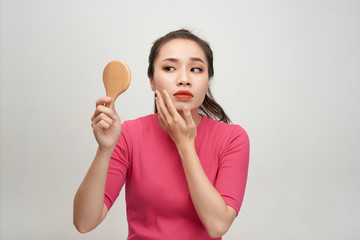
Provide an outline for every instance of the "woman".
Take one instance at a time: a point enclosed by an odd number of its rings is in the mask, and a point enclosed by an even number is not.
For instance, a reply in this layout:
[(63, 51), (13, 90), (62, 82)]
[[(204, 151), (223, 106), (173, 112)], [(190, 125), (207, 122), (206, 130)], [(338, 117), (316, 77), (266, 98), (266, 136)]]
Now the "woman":
[(126, 183), (126, 201), (129, 230), (128, 239), (200, 239), (221, 238), (227, 231), (238, 213), (243, 199), (246, 184), (249, 156), (249, 141), (246, 132), (238, 125), (231, 125), (229, 119), (223, 110), (214, 100), (209, 89), (209, 81), (213, 75), (213, 58), (211, 49), (207, 43), (186, 30), (182, 29), (167, 34), (155, 42), (150, 52), (148, 74), (152, 89), (155, 93), (155, 113), (135, 120), (127, 121), (122, 124), (114, 109), (107, 108), (103, 105), (111, 101), (107, 96), (96, 101), (96, 110), (92, 118), (92, 127), (99, 146), (92, 164), (76, 194), (74, 202), (74, 224), (80, 232), (88, 232), (100, 224), (116, 199), (124, 183)]

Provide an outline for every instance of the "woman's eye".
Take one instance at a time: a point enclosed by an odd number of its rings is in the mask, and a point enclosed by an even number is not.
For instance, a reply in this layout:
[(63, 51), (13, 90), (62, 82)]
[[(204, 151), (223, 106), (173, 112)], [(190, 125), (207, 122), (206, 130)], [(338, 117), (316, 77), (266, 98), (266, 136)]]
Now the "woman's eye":
[(200, 68), (192, 68), (191, 71), (196, 73), (204, 71)]
[(168, 66), (163, 68), (165, 71), (173, 71), (176, 69), (173, 67)]

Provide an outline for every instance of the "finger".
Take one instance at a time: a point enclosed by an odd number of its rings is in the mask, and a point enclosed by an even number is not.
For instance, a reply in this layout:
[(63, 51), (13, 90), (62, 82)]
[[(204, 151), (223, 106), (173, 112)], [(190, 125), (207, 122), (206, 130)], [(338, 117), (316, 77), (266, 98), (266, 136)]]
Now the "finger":
[(105, 114), (103, 113), (99, 114), (93, 121), (93, 125), (97, 125), (99, 122), (103, 121), (109, 124), (110, 125), (112, 125), (114, 121), (112, 120), (114, 119), (112, 119)]
[(163, 90), (163, 92), (165, 103), (168, 109), (170, 114), (174, 117), (174, 116), (178, 115), (178, 113), (172, 101), (170, 96), (166, 90)]
[(100, 120), (98, 123), (93, 125), (94, 132), (95, 131), (104, 129), (108, 129), (110, 128), (110, 124), (103, 120)]
[(111, 118), (115, 120), (118, 116), (117, 115), (114, 111), (113, 109), (108, 108), (103, 105), (102, 106), (101, 104), (97, 106), (93, 116), (92, 116), (91, 120), (94, 120), (99, 114), (103, 113), (107, 115)]
[(164, 102), (162, 94), (157, 90), (156, 91), (158, 103), (159, 109), (158, 107), (159, 112), (161, 112), (163, 116), (167, 121), (171, 119), (172, 118), (169, 112), (167, 107)]
[(106, 96), (104, 97), (103, 97), (97, 100), (96, 102), (96, 106), (101, 105), (106, 105), (104, 104), (109, 103), (111, 102), (111, 98)]
[(188, 106), (184, 106), (183, 110), (184, 118), (185, 121), (187, 126), (190, 127), (192, 127), (195, 123), (192, 117), (191, 111), (190, 110)]
[[(156, 97), (156, 104), (158, 111), (158, 116), (159, 116), (161, 121), (165, 124), (167, 124), (168, 123), (160, 106), (158, 97)], [(158, 92), (157, 96), (161, 95), (159, 93)]]
[(111, 98), (106, 96), (104, 97), (103, 97), (99, 99), (96, 100), (96, 110), (94, 114), (91, 119), (92, 120), (99, 114), (103, 111), (100, 111), (98, 107), (100, 106), (104, 106), (107, 103), (111, 102)]
[(159, 116), (161, 121), (164, 122), (165, 122), (165, 119), (159, 105), (158, 99), (156, 96), (155, 101), (156, 107), (158, 111), (158, 116)]

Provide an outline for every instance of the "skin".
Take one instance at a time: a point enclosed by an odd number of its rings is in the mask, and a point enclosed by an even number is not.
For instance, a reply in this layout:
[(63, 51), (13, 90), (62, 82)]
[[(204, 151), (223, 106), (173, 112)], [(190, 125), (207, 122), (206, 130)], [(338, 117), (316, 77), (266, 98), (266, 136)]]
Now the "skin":
[[(201, 121), (201, 117), (197, 110), (202, 103), (208, 90), (208, 83), (209, 79), (208, 72), (208, 67), (205, 53), (203, 51), (196, 42), (191, 40), (179, 39), (175, 39), (166, 43), (162, 46), (154, 63), (154, 76), (150, 78), (150, 83), (153, 91), (158, 90), (160, 91), (165, 90), (169, 93), (171, 100), (179, 114), (182, 115), (183, 108), (186, 106), (190, 108), (193, 117), (197, 126)], [(174, 94), (180, 90), (185, 90), (189, 91), (193, 94), (193, 98), (186, 100), (180, 100), (174, 97)]]
[[(201, 116), (198, 111), (208, 89), (208, 68), (205, 54), (199, 45), (194, 41), (182, 39), (173, 39), (162, 46), (154, 63), (154, 76), (149, 79), (152, 89), (156, 94), (156, 104), (158, 111), (158, 121), (160, 125), (169, 135), (174, 142), (180, 155), (186, 178), (192, 201), (198, 215), (210, 236), (215, 238), (224, 235), (231, 225), (236, 216), (236, 211), (226, 204), (207, 177), (202, 167), (195, 149), (196, 127), (201, 123)], [(121, 133), (121, 121), (114, 109), (105, 108), (104, 104), (110, 102), (110, 98), (104, 97), (96, 101), (96, 110), (92, 118), (92, 126), (95, 137), (99, 145), (97, 153), (89, 170), (75, 196), (74, 203), (74, 224), (80, 232), (87, 232), (99, 225), (106, 216), (108, 211), (107, 207), (103, 202), (108, 165), (113, 150)], [(191, 99), (178, 99), (173, 94), (180, 90), (186, 90), (191, 92), (193, 96)]]
[(73, 222), (78, 231), (82, 233), (88, 232), (97, 227), (107, 215), (108, 209), (104, 202), (104, 196), (107, 173), (110, 158), (115, 147), (118, 139), (121, 133), (121, 123), (120, 119), (116, 113), (114, 108), (110, 109), (104, 106), (106, 103), (110, 103), (111, 99), (108, 97), (104, 97), (96, 100), (96, 109), (94, 114), (91, 119), (92, 123), (91, 124), (96, 139), (99, 145), (94, 159), (84, 179), (75, 195), (74, 201)]

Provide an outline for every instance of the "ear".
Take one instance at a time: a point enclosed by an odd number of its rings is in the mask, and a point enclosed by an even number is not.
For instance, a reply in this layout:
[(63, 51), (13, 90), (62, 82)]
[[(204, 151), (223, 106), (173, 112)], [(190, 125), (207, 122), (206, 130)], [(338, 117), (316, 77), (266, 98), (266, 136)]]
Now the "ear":
[(153, 78), (149, 76), (148, 75), (150, 82), (151, 88), (154, 92), (156, 90)]

